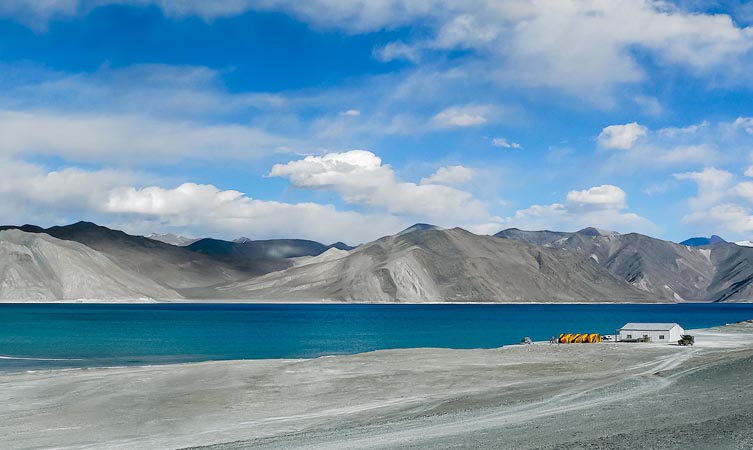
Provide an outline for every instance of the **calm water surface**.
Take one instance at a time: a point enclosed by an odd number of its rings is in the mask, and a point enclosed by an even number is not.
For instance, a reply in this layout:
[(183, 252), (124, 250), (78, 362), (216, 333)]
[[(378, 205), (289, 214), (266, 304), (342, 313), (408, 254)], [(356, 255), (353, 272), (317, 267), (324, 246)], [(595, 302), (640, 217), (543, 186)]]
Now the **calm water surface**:
[(134, 304), (130, 305), (52, 304), (0, 304), (0, 372), (53, 368), (154, 364), (212, 360), (311, 357), (362, 352), (380, 349), (428, 347), (465, 348), (490, 348), (519, 342), (524, 335), (542, 341), (563, 332), (594, 332), (609, 334), (627, 322), (677, 322), (687, 329), (721, 325), (753, 318), (753, 304), (597, 305), (325, 305), (233, 304)]

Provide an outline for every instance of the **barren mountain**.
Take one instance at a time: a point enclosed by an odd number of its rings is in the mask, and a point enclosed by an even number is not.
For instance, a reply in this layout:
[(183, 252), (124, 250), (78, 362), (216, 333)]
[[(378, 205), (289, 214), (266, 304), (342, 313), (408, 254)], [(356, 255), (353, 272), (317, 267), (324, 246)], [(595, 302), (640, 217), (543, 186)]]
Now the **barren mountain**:
[(288, 267), (291, 263), (283, 261), (258, 261), (253, 264), (229, 262), (141, 236), (134, 236), (88, 222), (79, 222), (71, 225), (51, 227), (46, 229), (39, 228), (37, 232), (44, 233), (62, 240), (73, 241), (83, 244), (106, 255), (123, 267), (169, 289), (178, 291), (184, 296), (190, 297), (203, 296), (211, 294), (206, 288), (249, 278), (253, 276)]
[(738, 301), (753, 298), (753, 249), (742, 247), (719, 240), (713, 244), (700, 247), (673, 243), (634, 233), (621, 235), (616, 233), (593, 233), (591, 228), (574, 233), (569, 233), (567, 237), (553, 240), (549, 231), (513, 233), (502, 232), (497, 235), (526, 242), (541, 242), (545, 240), (549, 246), (566, 250), (577, 255), (590, 257), (614, 274), (641, 289), (667, 300), (708, 301)]
[(282, 240), (233, 242), (203, 239), (192, 250), (84, 222), (45, 229), (31, 225), (4, 228), (0, 258), (0, 299), (69, 299), (86, 297), (98, 299), (151, 298), (314, 300), (425, 302), (614, 302), (749, 301), (753, 296), (753, 249), (723, 242), (701, 247), (684, 246), (638, 234), (622, 234), (590, 228), (573, 233), (506, 230), (494, 237), (476, 235), (461, 229), (444, 230), (428, 225), (418, 225), (353, 249), (342, 244), (329, 246), (306, 240)]
[(87, 299), (107, 300), (146, 299), (177, 299), (181, 297), (177, 292), (162, 286), (143, 276), (125, 269), (105, 255), (77, 242), (59, 240), (44, 233), (29, 233), (18, 230), (0, 231), (0, 299), (17, 301), (34, 300), (41, 301)]
[(481, 236), (457, 228), (449, 230), (419, 230), (386, 237), (343, 254), (332, 254), (328, 252), (289, 269), (219, 288), (229, 296), (253, 299), (327, 299), (353, 301), (442, 302), (593, 302), (608, 301), (652, 302), (659, 298), (632, 286), (604, 269), (592, 259), (580, 257), (569, 252), (486, 236)]

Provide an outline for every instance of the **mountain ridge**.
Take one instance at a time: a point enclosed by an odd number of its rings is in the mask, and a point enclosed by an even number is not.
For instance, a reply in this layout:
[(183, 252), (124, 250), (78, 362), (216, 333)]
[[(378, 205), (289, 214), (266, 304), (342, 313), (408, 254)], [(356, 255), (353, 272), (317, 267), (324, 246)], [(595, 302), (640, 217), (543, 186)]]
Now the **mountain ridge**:
[[(295, 301), (316, 300), (411, 302), (622, 302), (749, 301), (753, 296), (753, 248), (723, 242), (701, 247), (687, 246), (635, 233), (622, 234), (590, 227), (575, 232), (503, 230), (493, 236), (476, 235), (460, 228), (445, 229), (421, 223), (392, 235), (353, 248), (338, 242), (329, 246), (300, 238), (239, 242), (203, 239), (184, 248), (82, 221), (71, 225), (43, 228), (32, 225), (0, 227), (24, 238), (1, 231), (0, 246), (7, 249), (0, 284), (19, 297), (32, 299), (47, 295), (51, 300), (68, 299), (72, 280), (85, 278), (87, 263), (106, 285), (101, 297), (151, 298), (169, 300), (184, 298), (210, 301), (217, 299)], [(68, 255), (78, 269), (74, 278), (59, 275), (66, 272), (59, 255)], [(107, 274), (108, 270), (140, 289), (129, 290)], [(42, 270), (48, 260), (58, 261), (54, 271)], [(25, 270), (41, 279), (17, 276)], [(98, 298), (96, 291), (87, 291), (87, 298)]]

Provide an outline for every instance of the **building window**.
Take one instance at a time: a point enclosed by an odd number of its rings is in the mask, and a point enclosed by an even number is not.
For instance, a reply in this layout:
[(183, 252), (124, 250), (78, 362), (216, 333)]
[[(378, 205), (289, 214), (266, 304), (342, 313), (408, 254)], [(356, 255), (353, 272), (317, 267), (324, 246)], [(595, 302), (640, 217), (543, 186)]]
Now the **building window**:
[(632, 335), (631, 334), (627, 334), (626, 338), (628, 339), (632, 339)]
[(665, 335), (659, 335), (659, 340), (663, 340), (665, 339)]

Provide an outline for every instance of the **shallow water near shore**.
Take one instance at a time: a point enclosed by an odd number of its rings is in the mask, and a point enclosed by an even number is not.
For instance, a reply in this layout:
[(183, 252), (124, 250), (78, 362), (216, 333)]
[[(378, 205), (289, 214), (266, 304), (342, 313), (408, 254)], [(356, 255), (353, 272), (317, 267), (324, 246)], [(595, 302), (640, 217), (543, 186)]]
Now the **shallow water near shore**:
[(432, 347), (455, 348), (491, 348), (519, 342), (524, 335), (542, 341), (564, 332), (591, 332), (610, 334), (626, 322), (677, 322), (687, 329), (717, 326), (753, 318), (753, 304), (495, 304), (432, 304), (428, 305), (348, 304), (1, 304), (0, 309), (0, 372), (62, 368), (156, 364), (219, 360), (283, 358), (304, 358), (355, 353), (384, 349)]

